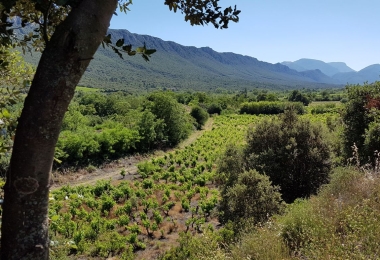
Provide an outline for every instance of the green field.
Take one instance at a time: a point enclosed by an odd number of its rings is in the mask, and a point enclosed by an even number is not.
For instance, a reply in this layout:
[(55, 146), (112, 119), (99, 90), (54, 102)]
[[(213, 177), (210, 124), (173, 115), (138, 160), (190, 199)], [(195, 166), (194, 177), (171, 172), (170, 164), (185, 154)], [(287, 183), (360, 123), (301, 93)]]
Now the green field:
[(100, 89), (87, 87), (81, 86), (77, 86), (76, 89), (76, 91), (87, 92), (96, 92), (100, 91)]

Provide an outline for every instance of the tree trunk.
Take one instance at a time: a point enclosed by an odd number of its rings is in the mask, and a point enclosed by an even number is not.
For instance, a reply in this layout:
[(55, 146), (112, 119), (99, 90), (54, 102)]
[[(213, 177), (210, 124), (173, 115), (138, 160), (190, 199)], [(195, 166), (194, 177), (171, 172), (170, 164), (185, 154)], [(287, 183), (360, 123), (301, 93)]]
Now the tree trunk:
[(106, 33), (113, 13), (117, 5), (117, 0), (80, 0), (78, 5), (70, 13), (64, 22), (60, 24), (44, 50), (22, 112), (17, 128), (13, 151), (4, 189), (5, 195), (3, 209), (1, 249), (1, 259), (49, 259), (48, 214), (48, 207), (50, 176), (55, 147), (59, 134), (63, 117), (74, 94), (75, 88)]

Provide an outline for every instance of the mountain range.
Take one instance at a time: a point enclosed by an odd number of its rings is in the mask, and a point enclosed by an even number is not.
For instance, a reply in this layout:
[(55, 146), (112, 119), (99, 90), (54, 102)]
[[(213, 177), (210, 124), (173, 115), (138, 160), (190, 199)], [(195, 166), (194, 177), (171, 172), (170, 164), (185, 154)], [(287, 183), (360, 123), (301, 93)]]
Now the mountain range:
[(288, 61), (280, 63), (286, 66), (299, 72), (302, 72), (314, 70), (319, 70), (324, 74), (336, 80), (342, 84), (361, 84), (368, 81), (370, 83), (380, 80), (380, 64), (375, 64), (368, 66), (360, 71), (356, 71), (349, 67), (343, 62), (332, 62), (326, 63), (320, 60), (308, 59), (304, 59), (306, 58), (291, 62)]
[[(124, 55), (123, 60), (109, 48), (100, 46), (82, 79), (80, 85), (106, 89), (126, 90), (132, 92), (137, 92), (158, 89), (189, 90), (199, 90), (204, 91), (220, 89), (236, 90), (257, 88), (276, 89), (317, 88), (331, 88), (342, 87), (347, 83), (362, 83), (366, 81), (371, 81), (380, 75), (380, 65), (373, 65), (357, 73), (342, 63), (325, 63), (321, 61), (309, 60), (304, 59), (293, 63), (288, 62), (273, 64), (259, 60), (255, 58), (230, 52), (224, 53), (217, 52), (208, 47), (199, 48), (181, 45), (171, 41), (164, 41), (156, 37), (131, 33), (126, 30), (117, 30), (109, 29), (113, 43), (120, 39), (136, 48), (145, 44), (147, 48), (158, 50), (151, 57), (149, 63), (140, 57)], [(27, 61), (37, 64), (39, 56), (36, 52), (33, 56), (25, 55)]]

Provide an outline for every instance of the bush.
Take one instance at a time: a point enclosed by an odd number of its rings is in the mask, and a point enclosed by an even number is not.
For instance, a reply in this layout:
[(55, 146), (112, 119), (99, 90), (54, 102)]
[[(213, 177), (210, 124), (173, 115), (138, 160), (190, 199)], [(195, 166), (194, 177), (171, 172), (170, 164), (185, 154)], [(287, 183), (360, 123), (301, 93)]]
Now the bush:
[(242, 149), (234, 145), (230, 144), (227, 147), (223, 155), (220, 159), (218, 163), (218, 167), (217, 171), (218, 175), (217, 178), (218, 182), (224, 186), (221, 187), (227, 188), (234, 185), (236, 183), (238, 176), (243, 170), (244, 161), (243, 160), (243, 153)]
[(283, 228), (281, 235), (286, 243), (293, 252), (293, 254), (301, 255), (308, 259), (371, 259), (378, 254), (379, 250), (378, 242), (380, 237), (380, 219), (379, 215), (380, 209), (380, 205), (377, 201), (379, 190), (379, 178), (369, 180), (364, 173), (348, 168), (338, 168), (332, 175), (331, 183), (323, 187), (318, 196), (310, 200), (301, 201), (291, 206), (287, 214), (279, 219), (279, 223)]
[(72, 164), (81, 165), (90, 163), (99, 164), (105, 159), (112, 159), (120, 157), (135, 150), (136, 143), (138, 142), (140, 137), (137, 131), (125, 128), (118, 122), (112, 129), (102, 129), (101, 132), (95, 130), (94, 128), (86, 127), (81, 128), (74, 132), (66, 131), (61, 132), (60, 137), (57, 143), (57, 149), (56, 158), (61, 160), (68, 164)]
[(343, 133), (344, 143), (344, 155), (346, 159), (352, 158), (352, 146), (355, 144), (359, 152), (359, 158), (362, 163), (366, 163), (368, 158), (368, 157), (373, 158), (373, 151), (364, 148), (365, 144), (365, 134), (369, 127), (371, 122), (375, 121), (376, 117), (375, 114), (379, 115), (380, 105), (380, 82), (376, 82), (372, 84), (366, 84), (362, 86), (347, 86), (348, 97), (348, 101), (345, 105), (345, 108), (343, 114), (344, 129)]
[(370, 123), (368, 129), (365, 134), (364, 146), (366, 153), (370, 159), (370, 163), (373, 165), (379, 164), (380, 140), (380, 122), (375, 121)]
[(206, 122), (209, 116), (207, 112), (202, 108), (199, 106), (194, 106), (191, 110), (190, 115), (195, 119), (196, 123), (196, 127), (199, 131)]
[(190, 260), (207, 259), (211, 259), (218, 260), (227, 259), (225, 252), (220, 248), (220, 244), (222, 237), (216, 232), (206, 229), (202, 235), (202, 237), (196, 236), (189, 233), (180, 233), (180, 236), (178, 240), (180, 246), (173, 247), (157, 259), (164, 260), (169, 260), (186, 259)]
[(310, 101), (307, 97), (297, 90), (294, 90), (290, 96), (288, 98), (289, 101), (296, 102), (302, 102), (306, 107), (310, 102)]
[(250, 230), (243, 235), (241, 241), (229, 247), (231, 259), (293, 259), (297, 258), (308, 259), (374, 259), (378, 255), (379, 249), (378, 242), (380, 238), (380, 205), (378, 201), (378, 195), (380, 191), (379, 178), (368, 178), (369, 175), (351, 168), (336, 168), (332, 174), (330, 183), (322, 187), (318, 195), (308, 200), (298, 200), (287, 207), (287, 211), (284, 215), (276, 217), (273, 221), (252, 231)]
[(282, 238), (278, 235), (280, 230), (277, 225), (271, 225), (274, 223), (270, 223), (264, 227), (266, 228), (258, 228), (252, 232), (251, 230), (241, 235), (242, 237), (240, 241), (232, 245), (230, 248), (231, 254), (230, 252), (231, 259), (249, 259), (253, 260), (270, 259), (295, 259), (290, 256), (289, 251)]
[(338, 112), (337, 108), (335, 103), (330, 103), (332, 104), (323, 104), (315, 106), (311, 109), (311, 114), (321, 114), (334, 112)]
[(303, 104), (299, 102), (279, 102), (262, 101), (258, 102), (247, 102), (243, 103), (240, 109), (240, 114), (245, 114), (243, 113), (255, 115), (264, 114), (268, 115), (277, 114), (283, 113), (286, 110), (291, 108), (297, 112), (298, 114), (302, 114), (305, 112)]
[(223, 223), (227, 223), (228, 221), (232, 221), (236, 223), (243, 222), (248, 219), (253, 219), (253, 223), (261, 223), (266, 221), (269, 217), (282, 211), (283, 207), (278, 185), (277, 187), (272, 186), (267, 176), (259, 174), (256, 170), (251, 170), (239, 174), (234, 184), (224, 189), (221, 193), (220, 211), (222, 212), (219, 220)]
[(153, 113), (146, 109), (141, 115), (141, 117), (137, 123), (137, 126), (139, 133), (141, 139), (137, 145), (138, 149), (142, 151), (147, 151), (153, 148), (156, 144), (160, 142), (165, 138), (163, 132), (165, 128), (165, 125), (162, 119), (157, 119)]
[(219, 104), (213, 103), (209, 105), (207, 109), (207, 111), (210, 115), (215, 114), (216, 114), (220, 115), (222, 111), (222, 106)]
[(298, 200), (289, 207), (287, 214), (280, 219), (282, 227), (281, 236), (288, 247), (295, 255), (299, 255), (301, 250), (308, 247), (313, 239), (316, 239), (318, 235), (327, 235), (327, 231), (321, 217), (317, 215), (312, 207), (312, 204), (305, 200)]
[(260, 173), (268, 175), (273, 184), (281, 186), (281, 192), (285, 201), (289, 203), (300, 197), (307, 197), (315, 193), (322, 184), (327, 183), (331, 166), (330, 157), (330, 150), (325, 137), (321, 126), (312, 124), (309, 120), (298, 118), (294, 111), (289, 110), (278, 118), (270, 120), (265, 120), (249, 130), (247, 138), (247, 144), (244, 151), (244, 158), (247, 168), (251, 169), (255, 169)]
[(169, 146), (173, 146), (177, 144), (181, 141), (188, 137), (191, 131), (192, 127), (190, 122), (190, 118), (185, 109), (172, 97), (169, 94), (161, 92), (151, 94), (147, 99), (150, 102), (145, 105), (145, 109), (149, 110), (155, 115), (158, 120), (162, 120), (164, 125), (164, 129), (162, 129), (163, 136), (167, 139)]

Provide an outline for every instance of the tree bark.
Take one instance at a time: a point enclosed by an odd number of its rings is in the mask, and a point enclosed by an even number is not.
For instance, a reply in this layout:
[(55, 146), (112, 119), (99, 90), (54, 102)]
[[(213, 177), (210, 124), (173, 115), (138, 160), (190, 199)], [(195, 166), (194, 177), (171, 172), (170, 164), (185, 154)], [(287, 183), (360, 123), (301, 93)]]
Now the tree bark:
[(56, 28), (55, 32), (44, 50), (28, 95), (25, 101), (23, 110), (19, 120), (9, 169), (7, 173), (4, 189), (5, 195), (3, 209), (1, 248), (1, 259), (49, 259), (48, 209), (50, 177), (55, 147), (59, 134), (64, 115), (74, 94), (75, 88), (104, 37), (108, 29), (110, 20), (117, 6), (117, 0), (81, 0), (64, 21)]

